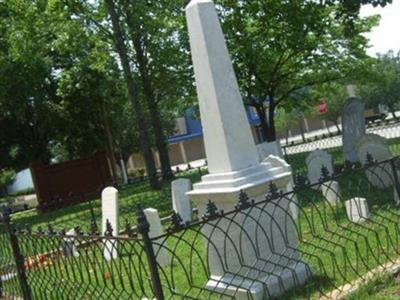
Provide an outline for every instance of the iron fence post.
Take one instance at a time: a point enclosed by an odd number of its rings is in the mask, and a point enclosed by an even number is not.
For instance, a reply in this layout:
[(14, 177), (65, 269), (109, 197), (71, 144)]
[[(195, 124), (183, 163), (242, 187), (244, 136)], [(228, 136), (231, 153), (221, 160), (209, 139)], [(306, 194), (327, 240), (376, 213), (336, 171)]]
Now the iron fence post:
[(396, 204), (399, 206), (400, 206), (400, 184), (396, 168), (395, 162), (395, 158), (392, 158), (390, 161), (391, 166), (393, 174), (394, 184), (395, 190), (397, 194), (397, 199), (399, 199), (399, 200)]
[(139, 234), (141, 234), (148, 262), (152, 285), (155, 296), (157, 300), (165, 300), (163, 293), (158, 267), (156, 257), (154, 251), (152, 242), (149, 236), (150, 225), (146, 217), (142, 208), (138, 204), (137, 211), (137, 229)]
[(4, 295), (3, 294), (3, 284), (1, 276), (0, 277), (0, 299), (2, 299)]
[(9, 235), (11, 245), (13, 254), (15, 261), (17, 272), (18, 281), (19, 281), (23, 297), (26, 300), (30, 300), (31, 298), (30, 288), (29, 287), (25, 270), (24, 262), (24, 258), (21, 253), (19, 245), (18, 238), (14, 229), (11, 223), (10, 217), (8, 214), (4, 214), (2, 220)]
[(285, 160), (287, 161), (288, 156), (287, 153), (287, 149), (285, 145), (284, 147), (281, 148), (283, 148)]

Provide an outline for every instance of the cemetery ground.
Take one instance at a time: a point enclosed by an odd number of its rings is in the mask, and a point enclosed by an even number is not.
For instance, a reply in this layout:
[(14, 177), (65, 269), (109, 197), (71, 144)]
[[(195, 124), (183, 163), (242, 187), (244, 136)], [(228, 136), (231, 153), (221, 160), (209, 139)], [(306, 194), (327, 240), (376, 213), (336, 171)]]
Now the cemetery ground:
[(400, 298), (400, 275), (399, 273), (392, 276), (382, 276), (378, 277), (374, 280), (367, 284), (361, 287), (357, 292), (352, 295), (348, 297), (348, 300), (356, 300), (360, 299), (369, 300), (395, 300)]
[[(42, 214), (34, 209), (13, 214), (12, 219), (15, 224), (23, 225), (28, 224), (34, 228), (41, 227), (45, 229), (50, 223), (56, 231), (56, 229), (65, 228), (69, 229), (80, 226), (82, 230), (88, 231), (92, 215), (91, 210), (93, 208), (94, 216), (100, 225), (101, 215), (101, 204), (100, 199), (94, 200)], [(157, 191), (151, 190), (147, 182), (143, 182), (135, 184), (126, 186), (119, 190), (120, 216), (120, 228), (123, 228), (126, 219), (131, 222), (135, 221), (132, 219), (136, 204), (140, 204), (144, 207), (152, 207), (158, 209), (162, 218), (170, 213), (172, 208), (171, 195), (171, 182), (164, 182), (161, 190)], [(292, 167), (293, 173), (305, 173), (307, 168), (305, 161), (310, 152), (304, 152), (302, 153), (292, 154), (287, 157), (287, 161)], [(178, 178), (189, 178), (193, 184), (200, 181), (201, 176), (199, 172), (205, 176), (205, 169), (194, 169), (187, 172), (183, 172), (177, 175)], [(335, 148), (326, 149), (332, 156), (334, 165), (339, 165), (342, 161), (342, 150), (340, 146)], [(400, 155), (400, 138), (389, 140), (390, 147), (394, 156)]]
[[(400, 240), (398, 226), (391, 218), (399, 215), (393, 202), (393, 188), (381, 189), (372, 188), (362, 171), (357, 171), (338, 179), (342, 192), (342, 199), (350, 199), (356, 195), (368, 199), (372, 219), (362, 224), (349, 224), (343, 205), (332, 207), (323, 200), (320, 192), (312, 189), (306, 189), (297, 193), (297, 198), (301, 209), (298, 223), (300, 243), (299, 249), (303, 260), (310, 265), (314, 273), (314, 279), (318, 277), (318, 289), (314, 280), (284, 299), (316, 298), (321, 287), (326, 292), (350, 282), (378, 266), (397, 259)], [(44, 257), (42, 262), (33, 261), (27, 267), (27, 277), (31, 278), (33, 294), (39, 299), (45, 290), (46, 299), (57, 299), (56, 289), (63, 289), (73, 294), (73, 298), (103, 297), (107, 294), (124, 298), (123, 290), (129, 285), (138, 292), (138, 298), (149, 295), (139, 292), (149, 290), (148, 281), (142, 279), (146, 276), (142, 246), (134, 239), (121, 239), (118, 243), (119, 258), (110, 262), (103, 261), (101, 243), (93, 243), (82, 247), (83, 254), (78, 257), (66, 259), (49, 259)], [(179, 295), (184, 294), (189, 298), (196, 298), (220, 299), (218, 295), (212, 295), (202, 289), (196, 287), (207, 281), (208, 275), (201, 257), (207, 255), (203, 242), (199, 237), (199, 227), (193, 227), (188, 230), (168, 236), (164, 242), (164, 246), (172, 257), (171, 264), (162, 268), (162, 281)], [(84, 232), (89, 231), (92, 207), (98, 226), (101, 221), (101, 200), (96, 200), (44, 214), (39, 214), (34, 210), (18, 213), (11, 217), (15, 225), (30, 224), (34, 228), (46, 229), (50, 223), (56, 232), (62, 228), (69, 229), (80, 226)], [(135, 205), (139, 203), (144, 207), (153, 207), (158, 209), (161, 216), (167, 216), (171, 210), (170, 182), (166, 182), (161, 191), (151, 191), (145, 182), (120, 189), (120, 229), (124, 227), (125, 219), (135, 225)], [(22, 243), (25, 257), (35, 257), (61, 247), (60, 239), (26, 235)], [(376, 298), (370, 297), (365, 299), (391, 299), (390, 293), (397, 293), (393, 278), (384, 281), (378, 278), (362, 288), (348, 299), (362, 299), (366, 293), (377, 293)], [(308, 153), (292, 154), (287, 158), (295, 173), (306, 170), (305, 159)], [(199, 170), (179, 174), (195, 183), (200, 180)], [(390, 140), (390, 146), (394, 155), (400, 155), (400, 139)], [(342, 161), (340, 147), (328, 150), (336, 163)], [(388, 298), (377, 298), (386, 290)], [(192, 282), (190, 290), (182, 290), (188, 286), (188, 282)], [(131, 278), (133, 273), (140, 279), (135, 281)], [(78, 239), (78, 243), (84, 243), (85, 239)], [(332, 275), (327, 279), (326, 274)]]

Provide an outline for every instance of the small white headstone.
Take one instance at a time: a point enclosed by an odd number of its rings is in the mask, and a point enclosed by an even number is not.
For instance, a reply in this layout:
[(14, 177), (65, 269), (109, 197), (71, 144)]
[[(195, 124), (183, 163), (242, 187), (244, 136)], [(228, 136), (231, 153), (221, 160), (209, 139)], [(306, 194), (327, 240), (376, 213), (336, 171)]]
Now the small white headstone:
[(283, 154), (281, 146), (279, 141), (275, 141), (273, 142), (266, 142), (256, 145), (259, 156), (260, 162), (261, 162), (270, 155), (279, 156), (277, 157), (283, 158)]
[(322, 168), (323, 166), (327, 168), (329, 175), (333, 175), (333, 171), (332, 156), (325, 151), (323, 150), (319, 150), (319, 149), (310, 153), (306, 159), (306, 162), (308, 170), (308, 178), (311, 184), (317, 183), (322, 176)]
[(192, 221), (192, 204), (190, 199), (188, 195), (185, 194), (190, 191), (191, 191), (192, 187), (191, 181), (188, 179), (177, 179), (172, 182), (171, 186), (172, 198), (173, 210), (181, 216), (183, 222), (187, 223)]
[(331, 205), (336, 205), (340, 203), (341, 195), (339, 183), (336, 181), (326, 181), (328, 182), (324, 182), (321, 186), (321, 190), (324, 197)]
[(364, 198), (357, 197), (346, 201), (345, 204), (346, 208), (346, 212), (349, 220), (353, 222), (360, 222), (364, 221), (369, 218), (369, 210), (367, 200)]
[[(104, 234), (107, 230), (107, 220), (113, 228), (112, 235), (114, 236), (118, 236), (118, 217), (119, 213), (118, 200), (118, 190), (113, 187), (106, 187), (102, 192), (102, 233)], [(112, 239), (104, 240), (104, 252), (103, 250), (104, 258), (108, 261), (117, 258), (118, 254), (117, 249), (117, 241)]]
[(63, 240), (63, 252), (65, 257), (78, 257), (79, 255), (79, 253), (76, 247), (75, 243), (75, 239), (76, 233), (75, 229), (72, 229), (67, 232), (66, 231), (66, 236)]
[[(368, 134), (358, 140), (355, 146), (356, 150), (361, 162), (364, 164), (366, 163), (368, 152), (372, 157), (375, 161), (381, 161), (389, 159), (393, 157), (389, 146), (386, 139), (378, 135), (374, 134)], [(373, 167), (369, 167), (366, 171), (366, 175), (369, 181), (372, 185), (376, 187), (383, 188), (389, 187), (393, 185), (392, 174), (393, 176), (392, 169), (390, 163), (384, 163)]]
[[(160, 236), (164, 234), (164, 232), (159, 214), (157, 210), (153, 208), (148, 208), (144, 210), (144, 213), (150, 226), (149, 237), (152, 238)], [(156, 256), (157, 261), (160, 266), (169, 266), (169, 259), (167, 250), (165, 244), (163, 244), (164, 239), (158, 239), (153, 242), (153, 246), (154, 252)]]

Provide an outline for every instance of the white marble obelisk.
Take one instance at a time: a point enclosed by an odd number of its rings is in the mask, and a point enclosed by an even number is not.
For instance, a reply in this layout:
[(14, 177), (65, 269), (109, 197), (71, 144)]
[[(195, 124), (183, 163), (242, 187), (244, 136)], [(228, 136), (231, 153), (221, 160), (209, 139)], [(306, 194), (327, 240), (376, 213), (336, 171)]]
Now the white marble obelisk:
[[(210, 198), (220, 209), (228, 211), (234, 208), (238, 201), (238, 197), (241, 190), (245, 191), (248, 196), (256, 201), (264, 199), (272, 180), (280, 190), (285, 190), (291, 181), (291, 168), (284, 161), (271, 155), (260, 164), (257, 150), (251, 132), (236, 78), (215, 7), (212, 0), (192, 0), (186, 8), (186, 14), (200, 110), (209, 174), (202, 177), (202, 182), (193, 185), (193, 190), (188, 193), (201, 215), (205, 213), (207, 203)], [(241, 299), (264, 299), (268, 296), (278, 296), (294, 286), (304, 283), (310, 273), (308, 266), (300, 260), (300, 255), (296, 249), (298, 242), (295, 226), (295, 219), (292, 214), (294, 202), (289, 199), (278, 199), (265, 204), (259, 208), (237, 214), (234, 220), (223, 219), (203, 227), (203, 233), (206, 237), (206, 244), (211, 275), (206, 288)]]

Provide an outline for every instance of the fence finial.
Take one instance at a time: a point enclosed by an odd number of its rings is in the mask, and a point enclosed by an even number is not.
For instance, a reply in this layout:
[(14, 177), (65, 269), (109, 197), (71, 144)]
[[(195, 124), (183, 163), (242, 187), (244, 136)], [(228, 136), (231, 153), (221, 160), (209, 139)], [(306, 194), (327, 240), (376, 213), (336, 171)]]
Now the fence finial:
[(210, 200), (209, 200), (206, 206), (206, 213), (203, 217), (203, 219), (211, 219), (216, 217), (220, 214), (218, 214), (218, 209), (214, 202), (213, 202)]
[(140, 204), (138, 204), (136, 208), (137, 222), (137, 228), (139, 233), (148, 233), (150, 228), (150, 225), (142, 208)]
[(321, 183), (329, 180), (330, 176), (330, 174), (328, 168), (324, 165), (322, 165), (321, 170), (321, 176), (319, 180), (320, 182)]
[(125, 226), (125, 231), (129, 238), (130, 237), (134, 237), (135, 234), (132, 228), (132, 226), (128, 219), (125, 218), (124, 223), (125, 223), (124, 228)]
[(280, 194), (278, 189), (275, 183), (274, 182), (270, 182), (269, 189), (269, 191), (267, 195), (266, 196), (267, 199), (271, 200), (279, 197)]
[(248, 208), (254, 205), (254, 200), (250, 201), (248, 195), (242, 190), (241, 190), (239, 195), (239, 199), (238, 204), (234, 207), (239, 210), (243, 210)]
[(371, 154), (368, 152), (367, 151), (366, 158), (366, 164), (367, 166), (372, 165), (376, 162), (375, 161), (372, 155), (373, 154)]
[(182, 218), (178, 212), (173, 211), (171, 217), (171, 225), (168, 229), (168, 231), (172, 231), (181, 229), (185, 227), (185, 225)]
[(112, 236), (113, 234), (113, 230), (112, 225), (108, 219), (106, 221), (106, 229), (104, 233), (105, 236)]

